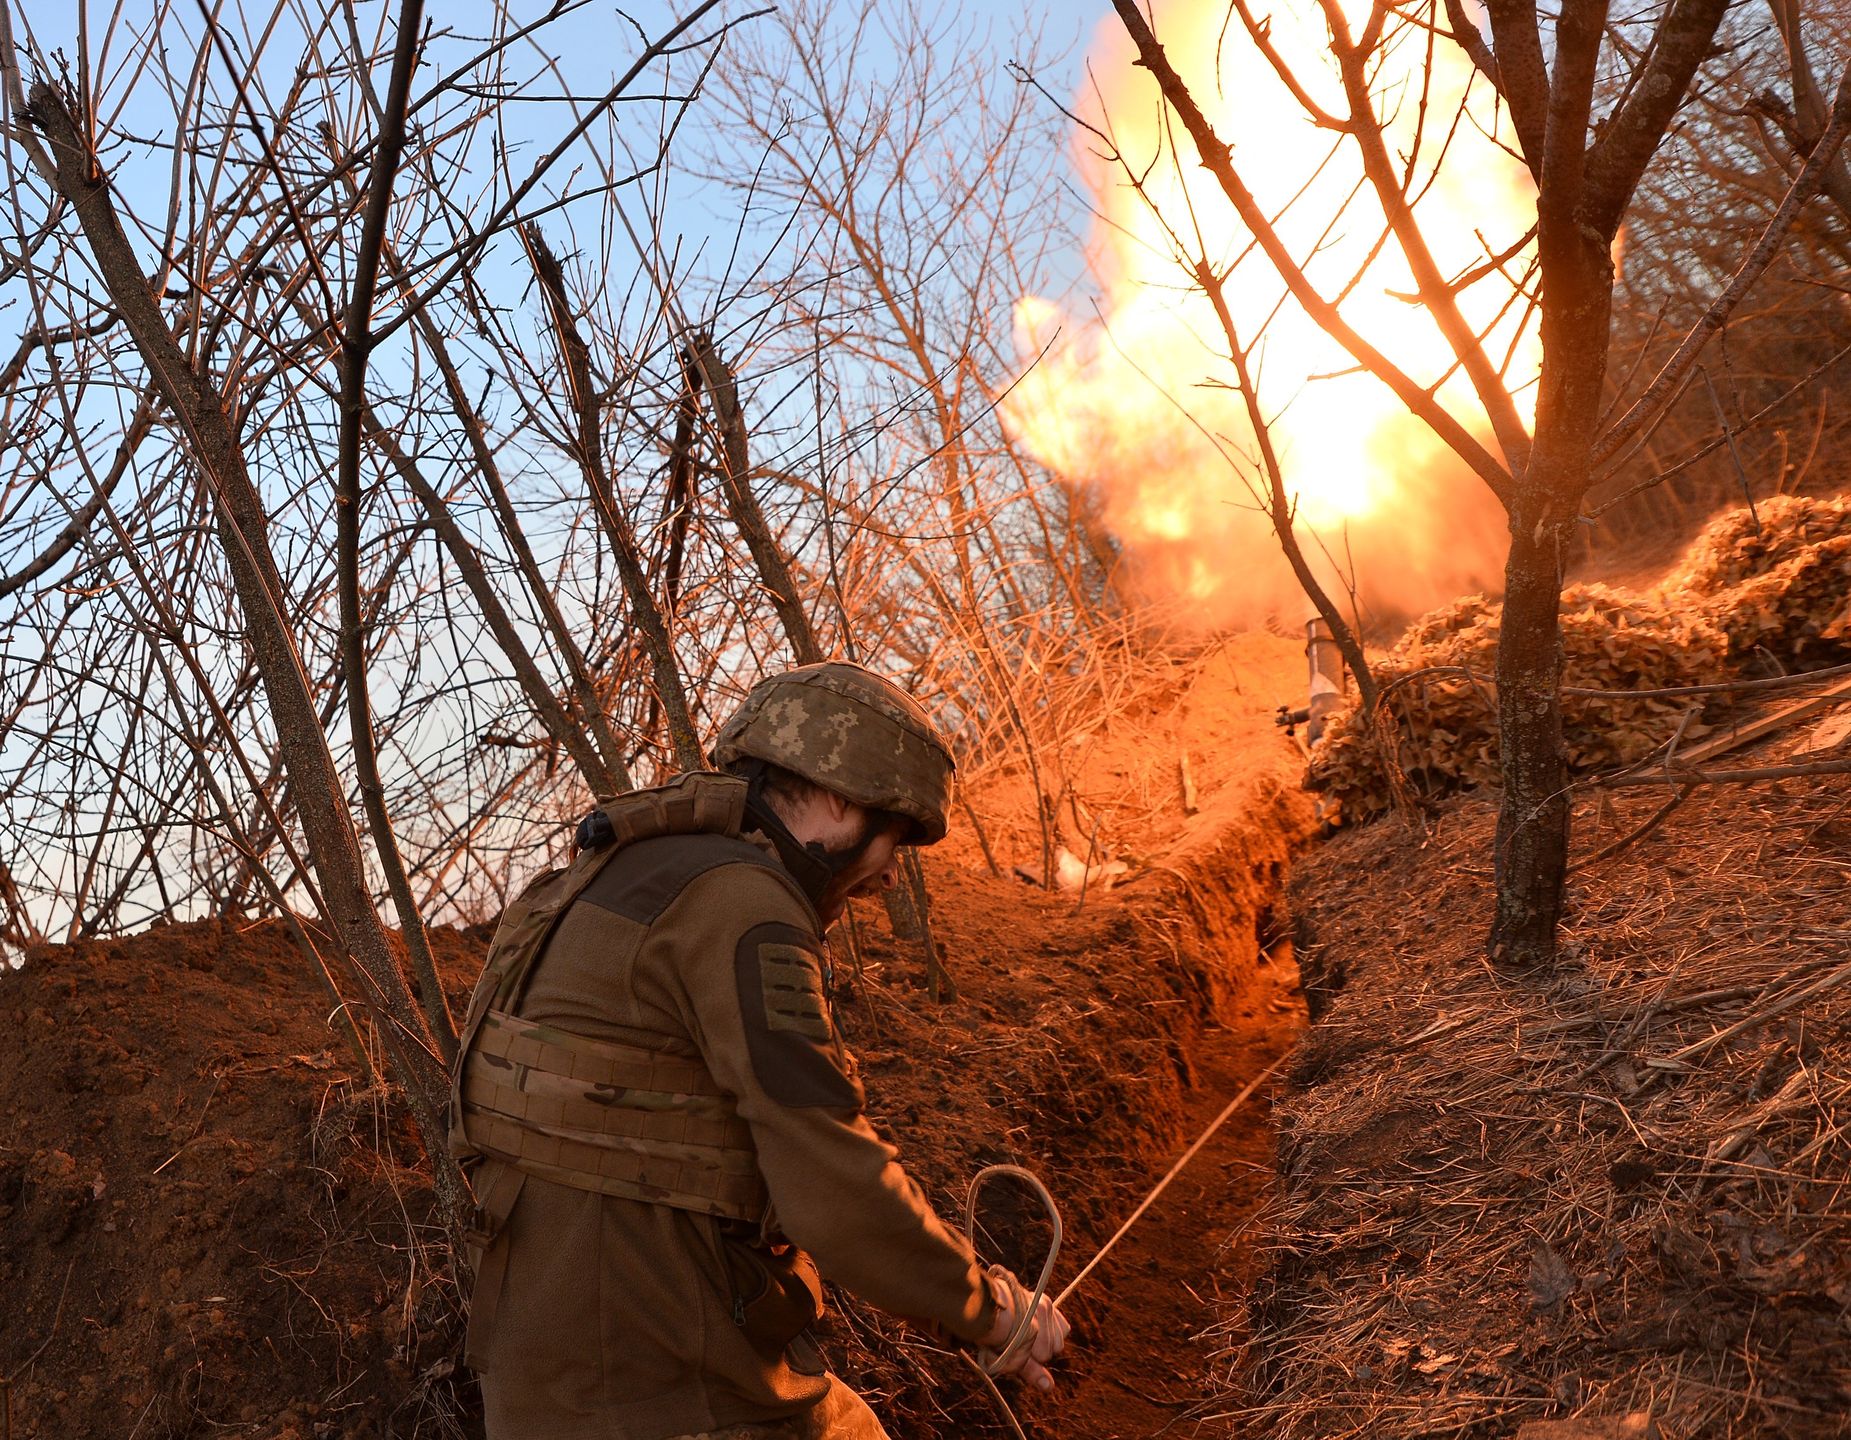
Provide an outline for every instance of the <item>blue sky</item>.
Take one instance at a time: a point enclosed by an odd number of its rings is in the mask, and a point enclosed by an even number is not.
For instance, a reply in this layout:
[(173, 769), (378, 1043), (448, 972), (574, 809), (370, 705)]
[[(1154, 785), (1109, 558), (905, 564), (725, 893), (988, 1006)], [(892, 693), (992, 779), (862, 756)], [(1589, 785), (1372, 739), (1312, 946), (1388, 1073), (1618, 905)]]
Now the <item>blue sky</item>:
[[(12, 0), (15, 33), (75, 87), (93, 93), (104, 127), (103, 161), (126, 209), (143, 218), (135, 239), (151, 272), (157, 269), (174, 170), (173, 150), (179, 98), (146, 63), (145, 32), (156, 12), (166, 15), (165, 52), (181, 88), (198, 57), (203, 27), (195, 0), (181, 0), (158, 11), (151, 0), (132, 0), (120, 10), (120, 30), (109, 35), (113, 4), (88, 0), (89, 30), (79, 23), (86, 11), (65, 0)], [(729, 133), (716, 122), (717, 106), (705, 99), (690, 112), (675, 163), (654, 202), (675, 245), (717, 267), (730, 248), (739, 219), (738, 191), (702, 178), (691, 156), (725, 148)], [(590, 4), (548, 32), (543, 49), (525, 49), (510, 68), (540, 80), (552, 96), (601, 95), (640, 48), (637, 32), (611, 4)], [(276, 16), (260, 1), (257, 5), (223, 6), (235, 53), (230, 64), (216, 52), (203, 61), (221, 97), (229, 96), (228, 74), (239, 69), (261, 113), (273, 112), (288, 91), (306, 47), (297, 12), (345, 26), (343, 10), (309, 5)], [(1019, 54), (1009, 38), (1022, 23), (1045, 22), (1047, 49), (1064, 53), (1064, 71), (1041, 75), (1051, 92), (1065, 98), (1078, 82), (1084, 42), (1106, 7), (966, 5), (957, 8), (974, 31), (967, 43), (998, 72)], [(508, 170), (517, 177), (573, 123), (570, 106), (556, 99), (505, 104), (503, 117), (510, 141)], [(433, 3), (429, 14), (450, 32), (432, 45), (412, 94), (480, 48), (468, 36), (487, 29), (489, 7)], [(287, 574), (301, 575), (318, 540), (316, 513), (323, 490), (311, 482), (308, 495), (274, 537)], [(518, 253), (491, 254), (478, 270), (495, 302), (531, 309), (529, 283)], [(39, 499), (37, 526), (14, 523), (0, 537), (0, 574), (38, 549), (66, 512)], [(74, 314), (92, 313), (103, 297), (81, 261), (63, 272), (75, 293), (52, 292)], [(0, 328), (17, 334), (33, 322), (22, 283), (0, 283)], [(614, 253), (611, 285), (627, 284), (624, 249), (595, 234), (604, 217), (588, 202), (576, 242), (594, 251), (600, 237)], [(0, 655), (25, 664), (34, 629), (7, 632), (7, 607), (0, 606)], [(670, 25), (677, 7), (645, 2), (626, 12), (648, 34)], [(398, 8), (373, 1), (352, 9), (357, 30), (369, 39)], [(659, 107), (640, 104), (626, 112), (614, 138), (624, 144), (627, 125), (645, 138), (652, 134)], [(403, 350), (389, 345), (375, 357), (374, 375), (389, 390), (404, 372)], [(287, 491), (307, 478), (283, 456), (271, 460), (267, 482)], [(210, 163), (182, 198), (222, 195), (233, 181), (212, 178)], [(876, 85), (883, 60), (899, 62), (878, 29), (867, 46)], [(72, 507), (90, 493), (74, 471), (59, 481)], [(97, 818), (80, 805), (67, 816), (73, 839)], [(268, 31), (256, 66), (249, 66), (251, 24)], [(485, 162), (478, 172), (457, 179), (459, 191), (494, 175)], [(106, 389), (82, 403), (114, 409), (120, 398)], [(549, 235), (568, 237), (568, 215), (548, 219)], [(737, 16), (751, 10), (750, 0), (733, 0), (720, 13)], [(467, 664), (466, 658), (426, 655), (423, 665)], [(1085, 230), (1078, 198), (1068, 226), (1076, 236)], [(767, 244), (773, 215), (745, 244)], [(16, 752), (0, 757), (0, 776), (15, 767)], [(370, 133), (370, 122), (343, 127), (352, 137)], [(1069, 259), (1068, 280), (1081, 270), (1077, 249)], [(358, 106), (350, 90), (330, 105)], [(740, 167), (756, 159), (748, 145), (739, 151)], [(383, 89), (387, 68), (381, 64), (372, 78)], [(112, 613), (98, 612), (97, 625), (115, 623)], [(314, 396), (314, 404), (331, 416), (332, 404)], [(528, 5), (516, 13), (543, 13), (544, 5)], [(120, 739), (116, 726), (105, 724), (102, 733)], [(200, 152), (191, 135), (180, 142)]]
[[(102, 114), (118, 117), (121, 131), (165, 142), (173, 132), (169, 99), (143, 75), (131, 86), (135, 33), (149, 25), (156, 7), (148, 0), (123, 5), (116, 34), (109, 34), (115, 0), (12, 0), (19, 40), (67, 63), (72, 71), (102, 76)], [(537, 73), (546, 61), (557, 67), (560, 85), (577, 94), (597, 94), (637, 53), (639, 33), (659, 35), (691, 7), (651, 0), (620, 6), (606, 2), (585, 5), (547, 26), (534, 43), (517, 48), (515, 68)], [(1048, 0), (1006, 5), (989, 0), (920, 0), (925, 14), (956, 13), (972, 25), (976, 44), (999, 70), (1018, 56), (1011, 36), (1025, 26), (1042, 31), (1045, 50), (1066, 59), (1042, 76), (1052, 93), (1066, 98), (1082, 78), (1085, 45), (1111, 9), (1104, 3), (1063, 4)], [(263, 34), (263, 50), (255, 70), (260, 107), (282, 91), (305, 46), (297, 16), (258, 4), (227, 9), (223, 30), (239, 64), (247, 63), (249, 46), (240, 39), (245, 24)], [(438, 30), (413, 95), (490, 30), (493, 8), (476, 0), (426, 6), (426, 25)], [(678, 208), (691, 233), (726, 230), (734, 219), (729, 197), (683, 174)], [(510, 105), (510, 122), (540, 144), (559, 132), (562, 107), (548, 102)], [(197, 2), (160, 7), (187, 38), (176, 48), (185, 62), (204, 32)], [(363, 0), (352, 8), (356, 28), (365, 39), (377, 35), (399, 6)], [(765, 6), (760, 0), (730, 0), (701, 23), (705, 29), (721, 18), (741, 21), (741, 36), (767, 21), (748, 17)], [(147, 163), (120, 165), (117, 179), (133, 189), (166, 182), (165, 165)], [(877, 27), (869, 31), (868, 55), (876, 61), (892, 44)], [(512, 7), (517, 18), (542, 14), (546, 6), (532, 3)], [(328, 5), (328, 24), (346, 31), (339, 6)], [(225, 68), (217, 54), (209, 62), (215, 75)], [(374, 81), (383, 88), (386, 70), (382, 65)], [(831, 15), (845, 14), (850, 7), (837, 5)]]

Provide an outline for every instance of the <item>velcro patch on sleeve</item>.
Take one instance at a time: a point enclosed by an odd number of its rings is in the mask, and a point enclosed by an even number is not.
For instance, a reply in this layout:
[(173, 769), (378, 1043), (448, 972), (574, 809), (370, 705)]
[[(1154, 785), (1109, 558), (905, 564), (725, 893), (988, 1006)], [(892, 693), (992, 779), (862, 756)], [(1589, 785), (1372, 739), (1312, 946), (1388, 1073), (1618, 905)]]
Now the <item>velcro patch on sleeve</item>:
[(738, 1001), (754, 1075), (767, 1096), (785, 1106), (859, 1110), (865, 1098), (836, 1032), (825, 988), (823, 965), (816, 938), (795, 926), (772, 922), (753, 927), (739, 941), (735, 959)]
[(819, 959), (814, 953), (795, 945), (767, 942), (758, 946), (758, 961), (767, 1029), (773, 1032), (790, 1032), (823, 1042), (833, 1038)]

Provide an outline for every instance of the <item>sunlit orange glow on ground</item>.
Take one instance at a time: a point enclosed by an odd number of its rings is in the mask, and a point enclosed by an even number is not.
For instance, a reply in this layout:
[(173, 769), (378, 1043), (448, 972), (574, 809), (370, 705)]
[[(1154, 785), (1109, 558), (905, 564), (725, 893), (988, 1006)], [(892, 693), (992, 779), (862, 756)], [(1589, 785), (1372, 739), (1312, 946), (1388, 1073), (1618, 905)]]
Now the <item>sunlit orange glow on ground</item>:
[[(1208, 624), (1250, 622), (1272, 612), (1294, 619), (1305, 607), (1255, 499), (1258, 466), (1218, 321), (1177, 260), (1177, 242), (1088, 135), (1075, 142), (1098, 211), (1089, 252), (1098, 286), (1096, 310), (1025, 296), (1016, 308), (1017, 343), (1026, 360), (1046, 350), (1005, 404), (1010, 423), (1037, 458), (1095, 495), (1107, 527), (1123, 541), (1134, 577), (1151, 598), (1184, 600)], [(1404, 613), (1498, 580), (1503, 549), (1503, 519), (1487, 489), (1292, 302), (1264, 257), (1254, 251), (1236, 265), (1228, 289), (1235, 322), (1260, 371), (1259, 386), (1309, 551), (1354, 556), (1368, 598)], [(1311, 123), (1221, 0), (1159, 0), (1157, 36), (1233, 152), (1236, 165), (1322, 291), (1333, 295), (1367, 266), (1343, 308), (1349, 322), (1483, 434), (1482, 412), (1427, 311), (1403, 298), (1416, 288), (1392, 241), (1369, 260), (1384, 227), (1353, 146)], [(1393, 39), (1373, 85), (1378, 113), (1390, 117), (1390, 151), (1405, 158), (1423, 114), (1416, 212), (1444, 273), (1458, 275), (1513, 244), (1534, 220), (1534, 191), (1525, 169), (1483, 133), (1497, 121), (1483, 81), (1469, 89), (1470, 115), (1446, 138), (1472, 72), (1452, 42), (1410, 25)], [(1136, 167), (1150, 166), (1145, 187), (1169, 226), (1223, 264), (1239, 256), (1249, 237), (1183, 134), (1181, 166), (1170, 161), (1168, 116), (1115, 17), (1104, 23), (1088, 58), (1098, 90), (1079, 97), (1077, 111), (1112, 134)], [(1312, 0), (1286, 0), (1271, 11), (1274, 42), (1317, 100), (1334, 114), (1346, 113), (1322, 11)], [(1494, 275), (1465, 294), (1463, 308), (1497, 362), (1512, 353), (1510, 373), (1526, 415), (1538, 353), (1533, 326), (1518, 336), (1511, 283)], [(1367, 20), (1367, 3), (1345, 0), (1354, 32)]]

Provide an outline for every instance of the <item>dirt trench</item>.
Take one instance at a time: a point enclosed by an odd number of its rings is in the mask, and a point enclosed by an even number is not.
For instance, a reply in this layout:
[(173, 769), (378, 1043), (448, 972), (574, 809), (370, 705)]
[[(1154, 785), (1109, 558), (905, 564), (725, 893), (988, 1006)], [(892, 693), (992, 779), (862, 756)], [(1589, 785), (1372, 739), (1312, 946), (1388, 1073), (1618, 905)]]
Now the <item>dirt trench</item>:
[[(967, 1177), (996, 1160), (1024, 1164), (1041, 1176), (1061, 1204), (1067, 1234), (1051, 1291), (1061, 1291), (1233, 1096), (1292, 1046), (1305, 1020), (1296, 967), (1280, 930), (1279, 886), (1289, 842), (1302, 825), (1301, 796), (1278, 788), (1245, 794), (1241, 824), (1218, 830), (1211, 822), (1178, 862), (1076, 914), (1072, 900), (1003, 893), (996, 913), (984, 907), (991, 888), (968, 877), (944, 879), (949, 952), (960, 957), (961, 1001), (936, 1013), (911, 1005), (856, 1041), (867, 1074), (871, 1111), (946, 1214), (961, 1214)], [(1272, 1186), (1273, 1138), (1264, 1091), (1231, 1116), (1078, 1290), (1067, 1307), (1076, 1329), (1053, 1398), (1006, 1387), (1028, 1435), (1126, 1440), (1173, 1431), (1224, 1409), (1235, 1335), (1222, 1318), (1227, 1302), (1247, 1289), (1256, 1269), (1257, 1216)], [(923, 1353), (899, 1330), (843, 1296), (833, 1332), (841, 1373), (874, 1398), (896, 1440), (1009, 1434), (990, 1401), (954, 1363)], [(1047, 1241), (1035, 1204), (1001, 1186), (986, 1192), (980, 1248), (1028, 1277), (1039, 1267)], [(889, 974), (908, 963), (882, 934), (867, 945), (875, 1002), (895, 1006)], [(1205, 1433), (1237, 1434), (1221, 1417)], [(1024, 918), (1039, 938), (1023, 945)]]
[[(1073, 1382), (1056, 1404), (1045, 1406), (1046, 1433), (1130, 1440), (1170, 1433), (1242, 1434), (1226, 1412), (1232, 1396), (1236, 1348), (1245, 1337), (1228, 1322), (1257, 1278), (1261, 1212), (1273, 1187), (1274, 1139), (1263, 1092), (1251, 1099), (1215, 1131), (1077, 1292), (1071, 1306), (1085, 1325), (1075, 1349)], [(1196, 1088), (1186, 1096), (1183, 1134), (1198, 1138), (1231, 1100), (1293, 1045), (1304, 1022), (1304, 1005), (1289, 944), (1281, 942), (1266, 957), (1236, 1021), (1205, 1031), (1196, 1053)]]
[[(322, 994), (278, 922), (224, 921), (161, 927), (130, 938), (45, 947), (0, 979), (0, 1376), (11, 1380), (12, 1440), (74, 1437), (466, 1437), (481, 1434), (473, 1385), (455, 1366), (461, 1323), (414, 1138), (400, 1108), (333, 1038)], [(876, 906), (838, 937), (839, 1017), (866, 1070), (872, 1115), (945, 1215), (960, 1215), (967, 1178), (993, 1160), (1031, 1166), (1060, 1198), (1068, 1236), (1055, 1287), (1063, 1286), (1236, 1089), (1290, 1043), (1300, 1023), (1292, 965), (1274, 938), (1284, 862), (1308, 822), (1291, 752), (1270, 729), (1271, 682), (1254, 686), (1252, 648), (1224, 656), (1226, 685), (1182, 673), (1162, 696), (1098, 731), (1076, 775), (1092, 796), (1153, 796), (1168, 826), (1137, 828), (1128, 883), (1085, 898), (1031, 889), (953, 847), (928, 861), (936, 935), (961, 996), (942, 1006), (926, 997), (917, 943), (892, 938)], [(1219, 1409), (1233, 1334), (1216, 1324), (1216, 1299), (1244, 1290), (1253, 1271), (1252, 1221), (1271, 1181), (1271, 1131), (1263, 1101), (1237, 1114), (1074, 1297), (1076, 1333), (1056, 1398), (1017, 1395), (1027, 1433), (1108, 1439), (1187, 1430)], [(1009, 1433), (959, 1365), (900, 1323), (840, 1295), (825, 1338), (837, 1369), (872, 1398), (897, 1440)], [(1035, 1219), (1019, 1198), (992, 1191), (980, 1238), (986, 1254), (1030, 1271), (1041, 1256)], [(438, 932), (445, 979), (459, 1002), (479, 965), (487, 930)], [(1173, 798), (1177, 735), (1197, 736), (1197, 804), (1189, 814)], [(1271, 655), (1279, 675), (1296, 674), (1295, 646)]]

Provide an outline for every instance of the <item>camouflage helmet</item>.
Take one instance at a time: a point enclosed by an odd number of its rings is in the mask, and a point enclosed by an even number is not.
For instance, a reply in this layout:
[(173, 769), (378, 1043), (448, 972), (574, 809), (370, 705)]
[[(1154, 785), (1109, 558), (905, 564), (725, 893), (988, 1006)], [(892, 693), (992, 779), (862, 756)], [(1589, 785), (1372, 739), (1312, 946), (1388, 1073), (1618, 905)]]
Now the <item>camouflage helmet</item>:
[(804, 666), (762, 679), (720, 730), (713, 749), (713, 763), (724, 768), (749, 757), (775, 764), (866, 808), (891, 811), (913, 821), (906, 843), (931, 845), (945, 836), (955, 765), (948, 744), (919, 703), (898, 686), (855, 663), (832, 661)]

